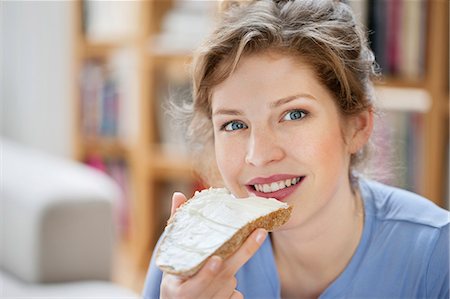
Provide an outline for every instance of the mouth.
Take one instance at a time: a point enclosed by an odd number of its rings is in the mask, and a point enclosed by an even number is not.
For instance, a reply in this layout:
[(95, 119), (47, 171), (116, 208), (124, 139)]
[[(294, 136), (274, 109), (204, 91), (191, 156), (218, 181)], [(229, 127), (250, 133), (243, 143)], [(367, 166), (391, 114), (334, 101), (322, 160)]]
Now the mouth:
[(251, 184), (247, 185), (249, 191), (257, 196), (264, 197), (270, 197), (275, 198), (279, 200), (283, 200), (293, 192), (295, 191), (297, 187), (302, 183), (306, 176), (297, 176), (299, 177), (294, 177), (276, 180), (276, 181), (259, 182), (255, 182)]
[(304, 176), (300, 177), (298, 177), (290, 179), (282, 180), (268, 184), (257, 184), (251, 185), (255, 191), (261, 192), (264, 193), (270, 193), (278, 191), (296, 185), (303, 180)]

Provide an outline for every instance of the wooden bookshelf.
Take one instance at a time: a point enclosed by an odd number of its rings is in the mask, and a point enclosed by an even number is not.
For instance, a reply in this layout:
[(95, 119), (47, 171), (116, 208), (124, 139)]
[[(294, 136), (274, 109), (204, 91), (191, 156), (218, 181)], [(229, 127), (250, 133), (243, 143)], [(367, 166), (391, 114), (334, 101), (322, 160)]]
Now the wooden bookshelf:
[[(189, 62), (190, 56), (183, 53), (170, 54), (164, 53), (153, 53), (149, 46), (149, 41), (152, 35), (160, 30), (161, 19), (171, 6), (171, 1), (139, 1), (139, 14), (130, 22), (137, 22), (139, 30), (129, 37), (122, 37), (115, 39), (98, 41), (88, 38), (85, 31), (83, 9), (84, 1), (76, 1), (73, 5), (74, 13), (76, 46), (75, 77), (75, 82), (74, 110), (76, 114), (74, 129), (74, 154), (77, 160), (86, 161), (91, 156), (107, 159), (112, 158), (123, 159), (128, 167), (129, 183), (129, 216), (131, 221), (128, 234), (123, 236), (131, 250), (135, 268), (146, 269), (154, 245), (161, 231), (160, 209), (162, 198), (156, 198), (158, 194), (162, 194), (159, 190), (166, 182), (179, 181), (192, 184), (194, 177), (189, 159), (184, 155), (165, 152), (159, 144), (156, 116), (157, 112), (155, 105), (156, 101), (155, 86), (158, 80), (158, 72), (163, 68), (185, 65)], [(80, 76), (86, 61), (90, 60), (107, 65), (113, 54), (123, 48), (129, 49), (134, 53), (136, 62), (135, 67), (131, 70), (138, 81), (136, 85), (137, 99), (136, 130), (133, 137), (125, 140), (119, 136), (87, 136), (83, 129), (83, 114), (80, 100), (83, 96), (80, 86)]]
[[(74, 152), (77, 159), (83, 162), (91, 152), (103, 157), (116, 157), (123, 158), (128, 166), (130, 186), (130, 231), (127, 238), (132, 245), (135, 264), (142, 269), (146, 269), (154, 245), (161, 231), (160, 214), (161, 203), (171, 198), (158, 198), (163, 185), (169, 182), (193, 182), (195, 178), (190, 159), (182, 154), (165, 151), (161, 141), (157, 118), (159, 114), (158, 89), (165, 71), (173, 73), (174, 69), (182, 73), (186, 70), (191, 58), (188, 51), (166, 51), (152, 47), (150, 42), (154, 36), (161, 32), (163, 20), (173, 7), (172, 1), (139, 1), (139, 15), (129, 22), (137, 22), (139, 31), (129, 37), (122, 37), (116, 40), (96, 42), (87, 38), (83, 31), (83, 19), (82, 1), (74, 2), (77, 52), (75, 82), (77, 89), (74, 98), (74, 110), (76, 122), (74, 126)], [(396, 77), (385, 77), (380, 86), (397, 89), (415, 89), (427, 94), (431, 102), (424, 115), (424, 146), (422, 156), (424, 170), (419, 188), (422, 194), (442, 206), (446, 206), (444, 195), (448, 184), (446, 177), (447, 169), (442, 161), (446, 161), (448, 140), (448, 113), (449, 109), (448, 80), (448, 0), (429, 1), (427, 28), (426, 57), (426, 71), (423, 79), (404, 79)], [(130, 48), (136, 56), (136, 66), (132, 71), (137, 81), (136, 133), (130, 140), (98, 136), (93, 138), (87, 138), (83, 132), (82, 114), (80, 106), (81, 95), (79, 78), (86, 59), (97, 59), (106, 63), (112, 54), (120, 48)]]
[[(448, 108), (448, 86), (449, 78), (448, 72), (449, 66), (448, 62), (449, 26), (448, 22), (449, 16), (449, 3), (445, 0), (438, 0), (434, 1), (423, 1), (421, 5), (426, 5), (426, 14), (424, 56), (424, 72), (420, 77), (416, 78), (389, 75), (385, 75), (376, 86), (383, 95), (382, 100), (387, 100), (385, 104), (394, 110), (415, 113), (419, 113), (423, 115), (422, 135), (417, 162), (423, 165), (416, 191), (439, 205), (445, 207), (449, 206), (445, 197), (448, 181), (445, 174), (448, 171), (445, 166), (446, 156), (446, 150), (448, 143), (448, 119), (446, 115)], [(385, 105), (381, 100), (380, 106)], [(395, 30), (389, 27), (388, 31)]]
[(427, 131), (427, 142), (426, 155), (428, 159), (425, 177), (425, 194), (441, 206), (445, 206), (443, 186), (450, 183), (444, 181), (445, 176), (443, 174), (445, 170), (444, 161), (445, 154), (445, 149), (449, 142), (448, 137), (448, 123), (445, 118), (444, 113), (448, 104), (449, 60), (449, 2), (444, 0), (432, 1), (430, 8), (430, 18), (428, 46), (430, 50), (427, 59), (429, 73), (426, 79), (426, 85), (433, 99), (433, 104), (430, 111), (427, 115), (427, 120), (429, 124)]

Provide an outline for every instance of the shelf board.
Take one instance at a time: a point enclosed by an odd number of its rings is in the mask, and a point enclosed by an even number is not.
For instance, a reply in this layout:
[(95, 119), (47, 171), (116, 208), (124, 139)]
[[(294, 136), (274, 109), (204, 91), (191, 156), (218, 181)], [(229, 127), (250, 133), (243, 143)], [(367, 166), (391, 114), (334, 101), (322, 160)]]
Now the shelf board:
[(426, 88), (426, 84), (425, 80), (418, 78), (406, 78), (398, 77), (382, 76), (379, 80), (375, 79), (374, 82), (376, 87), (385, 87), (406, 88), (417, 88), (424, 89)]
[(123, 39), (125, 40), (120, 40), (108, 42), (93, 42), (85, 40), (83, 42), (81, 53), (85, 58), (94, 57), (104, 57), (110, 55), (114, 51), (118, 49), (132, 46), (136, 43), (134, 39)]
[(397, 87), (375, 86), (375, 93), (377, 98), (377, 102), (382, 110), (387, 110), (406, 111), (426, 113), (431, 109), (432, 102), (431, 97), (428, 91), (424, 89), (420, 88), (402, 87)]
[(180, 154), (165, 153), (159, 149), (158, 149), (149, 154), (149, 160), (148, 158), (149, 167), (154, 175), (156, 179), (194, 179), (194, 174), (192, 162), (187, 156)]
[(167, 52), (163, 53), (151, 52), (153, 53), (149, 53), (149, 58), (154, 61), (155, 64), (160, 65), (174, 64), (179, 65), (187, 65), (191, 63), (192, 61), (192, 55), (188, 53), (171, 53)]
[(106, 157), (121, 157), (127, 159), (129, 152), (128, 148), (119, 140), (114, 138), (85, 138), (82, 142), (82, 146), (84, 150), (85, 154), (95, 154)]

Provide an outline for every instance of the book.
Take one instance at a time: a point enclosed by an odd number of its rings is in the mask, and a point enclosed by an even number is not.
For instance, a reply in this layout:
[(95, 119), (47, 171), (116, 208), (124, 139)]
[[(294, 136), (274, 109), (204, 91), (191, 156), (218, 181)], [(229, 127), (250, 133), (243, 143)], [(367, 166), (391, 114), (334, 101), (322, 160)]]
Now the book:
[(196, 1), (174, 0), (172, 9), (167, 12), (162, 21), (161, 27), (161, 31), (150, 39), (149, 44), (149, 50), (154, 54), (159, 54), (163, 55), (170, 54), (190, 54), (194, 49), (198, 47), (203, 40), (213, 27), (214, 13), (217, 9), (218, 5), (215, 1)]
[(140, 88), (139, 71), (140, 67), (138, 61), (138, 54), (135, 49), (128, 47), (121, 47), (112, 52), (108, 62), (111, 75), (117, 83), (117, 91), (118, 95), (117, 112), (115, 115), (116, 129), (115, 136), (125, 144), (132, 144), (138, 139), (139, 123), (140, 116), (139, 109)]
[(110, 159), (106, 161), (107, 168), (107, 172), (116, 182), (119, 186), (122, 192), (121, 196), (119, 200), (116, 204), (116, 216), (119, 232), (123, 236), (127, 236), (131, 233), (130, 229), (131, 205), (130, 178), (128, 167), (126, 163), (123, 159)]
[(367, 30), (368, 28), (368, 16), (369, 10), (368, 12), (369, 6), (369, 0), (349, 0), (348, 3), (352, 9), (358, 22), (358, 23), (362, 25), (363, 29)]
[(95, 59), (90, 59), (85, 62), (81, 71), (80, 86), (80, 105), (81, 109), (80, 113), (83, 135), (88, 138), (94, 138), (98, 133), (98, 125), (100, 121), (102, 112), (101, 104), (103, 80), (103, 70), (101, 62)]
[(179, 106), (184, 102), (192, 99), (192, 95), (191, 80), (187, 73), (186, 65), (174, 62), (174, 63), (163, 68), (158, 69), (158, 75), (155, 86), (156, 87), (155, 115), (158, 142), (163, 152), (179, 156), (186, 156), (188, 153), (186, 134), (186, 127), (181, 124), (171, 112), (171, 103)]
[(121, 158), (109, 157), (105, 157), (95, 154), (88, 154), (85, 160), (85, 164), (106, 174), (117, 183), (121, 192), (120, 196), (114, 204), (115, 216), (117, 226), (119, 234), (125, 237), (130, 234), (130, 223), (131, 203), (130, 180), (128, 166), (125, 160)]
[[(425, 72), (425, 56), (427, 35), (426, 30), (428, 6), (425, 0), (368, 0), (358, 4), (358, 1), (354, 0), (357, 4), (350, 3), (359, 16), (366, 16), (368, 20), (363, 20), (360, 22), (367, 25), (368, 34), (370, 46), (374, 53), (376, 60), (384, 75), (401, 77), (410, 80), (422, 79)], [(365, 14), (365, 9), (367, 9), (367, 14)]]
[[(399, 55), (400, 43), (401, 27), (402, 23), (400, 19), (401, 13), (402, 4), (401, 0), (391, 0), (386, 3), (387, 24), (386, 27), (386, 45), (385, 49), (386, 53), (386, 71), (390, 74), (398, 74), (399, 62)], [(407, 48), (402, 50), (407, 51)]]
[(369, 0), (369, 5), (368, 22), (368, 33), (369, 41), (371, 48), (374, 53), (377, 62), (383, 73), (386, 74), (388, 69), (387, 62), (387, 53), (386, 49), (387, 45), (386, 28), (386, 21), (387, 15), (386, 6), (387, 0)]
[(419, 112), (412, 111), (391, 110), (391, 111), (382, 111), (381, 116), (377, 121), (374, 133), (375, 148), (368, 166), (368, 175), (384, 183), (419, 193), (421, 192), (421, 177), (424, 167), (423, 155), (424, 139), (424, 114)]
[(140, 13), (140, 1), (103, 1), (83, 0), (83, 29), (87, 40), (96, 43), (111, 43), (122, 42), (138, 35), (140, 22), (135, 21), (139, 19)]
[(400, 56), (399, 75), (408, 79), (422, 78), (424, 74), (425, 65), (425, 54), (426, 26), (426, 8), (424, 0), (411, 0), (407, 1), (404, 1), (403, 4), (400, 18), (402, 23), (402, 29), (399, 37), (402, 56)]
[(88, 139), (96, 139), (100, 138), (121, 140), (119, 141), (124, 144), (131, 144), (137, 137), (139, 121), (139, 80), (137, 80), (138, 72), (136, 53), (132, 50), (125, 48), (121, 48), (113, 52), (109, 57), (102, 59), (95, 58), (86, 60), (82, 68), (80, 82), (80, 98), (82, 133)]

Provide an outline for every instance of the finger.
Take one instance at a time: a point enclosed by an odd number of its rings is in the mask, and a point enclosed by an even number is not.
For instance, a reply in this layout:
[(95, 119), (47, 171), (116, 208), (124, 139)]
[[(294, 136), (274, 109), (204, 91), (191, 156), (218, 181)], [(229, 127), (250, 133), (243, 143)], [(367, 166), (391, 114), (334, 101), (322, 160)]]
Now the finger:
[(199, 294), (205, 293), (212, 281), (215, 279), (222, 268), (223, 262), (221, 258), (217, 256), (212, 256), (203, 266), (196, 274), (186, 281), (183, 285), (183, 289), (188, 293), (192, 295), (197, 295), (192, 297), (200, 298)]
[[(214, 257), (210, 258), (200, 271), (192, 277), (183, 277), (166, 273), (163, 273), (160, 291), (160, 298), (182, 298), (180, 297), (203, 299), (211, 299), (214, 292), (207, 292), (212, 281), (216, 278), (223, 260), (217, 256)], [(230, 297), (231, 292), (229, 292), (226, 298)], [(235, 289), (235, 286), (230, 289)]]
[(264, 241), (267, 235), (267, 231), (264, 229), (256, 229), (246, 240), (240, 248), (225, 262), (225, 266), (229, 274), (235, 275), (238, 270), (255, 254)]
[(208, 293), (213, 294), (215, 295), (213, 296), (209, 295), (208, 299), (209, 298), (220, 299), (226, 298), (230, 298), (233, 294), (237, 286), (237, 279), (233, 276), (230, 278), (228, 278), (224, 280), (222, 279), (218, 279), (213, 282), (210, 286), (211, 291)]
[(187, 201), (187, 199), (183, 193), (179, 192), (175, 192), (172, 197), (171, 215), (173, 215), (177, 208), (183, 204), (183, 203)]
[(177, 276), (165, 273), (163, 273), (160, 288), (160, 297), (163, 298), (170, 298), (176, 296), (178, 290), (183, 281), (182, 279), (181, 279)]
[(229, 298), (232, 299), (243, 299), (244, 297), (242, 293), (236, 290), (235, 289), (231, 297)]

